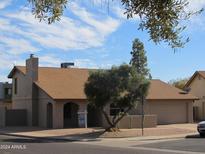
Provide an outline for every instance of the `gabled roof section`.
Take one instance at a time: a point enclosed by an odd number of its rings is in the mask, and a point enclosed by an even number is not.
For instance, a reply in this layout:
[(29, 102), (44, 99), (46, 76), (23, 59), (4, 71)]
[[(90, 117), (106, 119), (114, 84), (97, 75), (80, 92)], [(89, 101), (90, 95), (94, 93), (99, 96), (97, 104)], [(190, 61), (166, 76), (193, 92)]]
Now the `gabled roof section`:
[(10, 73), (9, 72), (8, 78), (12, 78), (14, 74), (17, 70), (21, 72), (25, 75), (26, 73), (26, 67), (22, 66), (14, 66)]
[[(67, 99), (72, 99), (70, 100), (79, 99), (86, 99), (86, 97), (84, 93), (84, 85), (88, 78), (90, 69), (70, 68), (64, 68), (44, 67), (39, 67), (38, 72), (38, 81), (34, 82), (35, 84), (45, 92), (52, 98), (56, 100)], [(24, 74), (26, 74), (26, 67), (22, 66), (17, 66), (12, 69), (12, 70), (9, 75), (10, 79), (11, 78), (16, 70), (18, 70)]]
[(61, 99), (86, 99), (86, 96), (84, 92), (84, 85), (87, 80), (89, 75), (89, 71), (88, 69), (70, 68), (52, 68), (40, 67), (39, 70), (39, 79), (35, 84), (43, 90), (50, 96), (54, 99), (60, 100)]
[(205, 79), (205, 71), (196, 71), (188, 81), (185, 85), (184, 87), (188, 87), (196, 76), (199, 75), (203, 78)]
[(149, 88), (148, 95), (146, 99), (149, 100), (153, 100), (157, 99), (162, 100), (193, 100), (198, 99), (198, 98), (177, 88), (166, 83), (160, 80), (151, 80), (150, 86)]

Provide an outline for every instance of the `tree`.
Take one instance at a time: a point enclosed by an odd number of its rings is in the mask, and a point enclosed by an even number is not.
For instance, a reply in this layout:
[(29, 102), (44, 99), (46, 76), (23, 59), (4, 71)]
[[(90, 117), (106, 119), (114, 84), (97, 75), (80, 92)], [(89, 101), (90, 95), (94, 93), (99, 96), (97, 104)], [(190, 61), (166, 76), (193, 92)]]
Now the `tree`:
[[(157, 44), (163, 41), (165, 42), (174, 49), (184, 47), (185, 43), (189, 42), (189, 38), (183, 38), (180, 33), (187, 27), (180, 21), (188, 20), (192, 15), (196, 14), (201, 13), (203, 9), (195, 12), (189, 11), (185, 8), (190, 4), (187, 0), (121, 0), (122, 4), (126, 11), (124, 12), (127, 16), (128, 19), (138, 15), (140, 18), (139, 28), (138, 29), (147, 31), (149, 35), (151, 40), (152, 40)], [(32, 5), (32, 11), (35, 15), (35, 17), (41, 20), (47, 20), (49, 24), (59, 20), (62, 15), (68, 1), (69, 0), (28, 0)]]
[(125, 6), (127, 17), (131, 18), (136, 15), (139, 15), (140, 19), (139, 29), (143, 30), (147, 30), (150, 36), (150, 40), (151, 38), (156, 44), (161, 42), (162, 41), (167, 42), (171, 47), (175, 49), (176, 48), (183, 47), (185, 43), (189, 41), (189, 38), (184, 38), (180, 35), (182, 31), (186, 28), (180, 21), (188, 20), (192, 15), (200, 13), (204, 10), (202, 9), (200, 10), (195, 12), (191, 11), (188, 11), (188, 9), (186, 9), (189, 4), (188, 0), (134, 0), (122, 0), (123, 5)]
[(144, 45), (139, 39), (135, 39), (133, 42), (132, 49), (131, 53), (132, 57), (130, 61), (131, 66), (132, 65), (136, 72), (137, 73), (144, 78), (149, 77), (150, 75), (147, 62), (146, 51), (144, 49)]
[(189, 78), (179, 78), (181, 79), (170, 80), (168, 83), (173, 86), (175, 86), (175, 87), (183, 90), (184, 87), (187, 82), (188, 82)]
[[(139, 39), (135, 39), (133, 42), (132, 50), (131, 53), (132, 57), (130, 63), (132, 66), (133, 71), (140, 77), (142, 83), (143, 82), (148, 84), (146, 85), (149, 85), (149, 79), (151, 75), (150, 76), (149, 70), (147, 65), (147, 61), (146, 52), (144, 49), (144, 45), (143, 44)], [(144, 103), (148, 90), (148, 86), (145, 86), (144, 88), (143, 86), (141, 90), (140, 88), (139, 94), (141, 103), (142, 115), (141, 125), (142, 131), (142, 135), (144, 135)]]
[[(91, 73), (85, 85), (85, 89), (84, 90), (90, 104), (98, 109), (104, 116), (109, 126), (106, 130), (113, 131), (117, 130), (116, 126), (117, 124), (131, 109), (136, 107), (138, 103), (140, 98), (139, 95), (144, 88), (148, 86), (147, 82), (142, 82), (141, 78), (135, 72), (130, 65), (122, 64), (124, 65), (122, 65), (118, 67), (113, 67), (109, 70), (99, 70)], [(118, 112), (114, 115), (111, 118), (106, 111), (105, 108), (111, 104), (119, 108)]]

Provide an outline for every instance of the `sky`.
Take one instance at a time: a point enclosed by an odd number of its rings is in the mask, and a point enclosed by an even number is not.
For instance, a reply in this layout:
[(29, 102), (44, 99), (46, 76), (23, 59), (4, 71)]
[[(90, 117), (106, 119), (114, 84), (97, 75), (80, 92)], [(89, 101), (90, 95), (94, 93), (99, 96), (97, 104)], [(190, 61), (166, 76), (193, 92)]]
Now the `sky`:
[[(190, 42), (185, 47), (174, 52), (170, 47), (163, 43), (157, 45), (150, 41), (147, 32), (138, 30), (139, 18), (137, 17), (128, 20), (123, 13), (123, 8), (118, 0), (111, 1), (108, 9), (107, 0), (93, 0), (91, 4), (88, 0), (70, 0), (65, 11), (60, 21), (50, 25), (44, 22), (39, 22), (31, 12), (32, 9), (27, 0), (0, 0), (0, 81), (8, 81), (7, 76), (14, 65), (25, 65), (25, 61), (31, 53), (38, 57), (40, 62), (40, 66), (60, 67), (60, 63), (65, 62), (75, 62), (75, 67), (84, 68), (109, 68), (115, 65), (119, 65), (123, 63), (129, 63), (131, 57), (130, 53), (132, 46), (132, 42), (135, 38), (139, 38), (144, 44), (148, 59), (148, 66), (151, 72), (153, 78), (165, 81), (182, 78), (189, 77), (197, 70), (205, 70), (205, 19), (205, 12), (200, 15), (192, 17), (187, 23), (187, 28), (183, 33), (184, 36), (190, 37)], [(189, 0), (190, 4), (187, 9), (195, 11), (205, 6), (205, 0)]]

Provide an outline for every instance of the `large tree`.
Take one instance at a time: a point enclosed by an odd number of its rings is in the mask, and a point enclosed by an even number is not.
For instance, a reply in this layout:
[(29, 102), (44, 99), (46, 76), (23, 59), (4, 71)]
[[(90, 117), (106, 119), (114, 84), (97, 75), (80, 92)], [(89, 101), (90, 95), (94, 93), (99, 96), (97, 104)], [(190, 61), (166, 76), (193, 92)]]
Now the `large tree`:
[[(140, 78), (142, 83), (143, 82), (149, 84), (149, 80), (151, 75), (150, 75), (147, 62), (146, 52), (144, 48), (144, 44), (138, 39), (135, 39), (133, 42), (131, 54), (132, 56), (130, 63), (132, 67), (132, 69)], [(142, 117), (141, 121), (142, 135), (144, 134), (144, 104), (145, 100), (148, 90), (148, 86), (145, 86), (147, 87), (143, 87), (139, 92), (139, 95), (140, 97)]]
[[(100, 70), (92, 72), (91, 73), (85, 85), (85, 93), (87, 97), (90, 104), (91, 105), (97, 108), (103, 114), (109, 125), (110, 126), (106, 129), (113, 131), (113, 130), (117, 130), (116, 127), (117, 124), (131, 109), (136, 107), (138, 102), (139, 102), (141, 92), (145, 89), (147, 89), (148, 83), (142, 81), (140, 76), (137, 75), (135, 71), (133, 71), (131, 66), (125, 64), (118, 67), (112, 67), (112, 69), (108, 70)], [(106, 107), (111, 105), (114, 106), (119, 109), (118, 110), (115, 114), (116, 115), (111, 116), (110, 117), (109, 112), (106, 111)]]
[(133, 67), (137, 74), (138, 74), (144, 78), (149, 77), (150, 75), (147, 62), (146, 52), (144, 48), (144, 45), (137, 37), (133, 42), (131, 54), (132, 56), (130, 62), (130, 63)]
[[(202, 9), (196, 12), (188, 11), (187, 7), (190, 3), (186, 0), (121, 0), (122, 5), (126, 11), (124, 12), (127, 16), (127, 18), (132, 18), (136, 15), (140, 17), (139, 30), (145, 30), (149, 33), (150, 39), (154, 41), (157, 44), (163, 41), (167, 43), (174, 49), (178, 48), (183, 47), (185, 43), (189, 41), (189, 38), (185, 38), (181, 36), (181, 33), (186, 27), (181, 21), (189, 19), (192, 15), (202, 12)], [(50, 24), (60, 19), (67, 4), (71, 0), (28, 0), (32, 5), (32, 10), (36, 17), (41, 20), (47, 20), (49, 24)], [(107, 1), (113, 1), (109, 0)]]

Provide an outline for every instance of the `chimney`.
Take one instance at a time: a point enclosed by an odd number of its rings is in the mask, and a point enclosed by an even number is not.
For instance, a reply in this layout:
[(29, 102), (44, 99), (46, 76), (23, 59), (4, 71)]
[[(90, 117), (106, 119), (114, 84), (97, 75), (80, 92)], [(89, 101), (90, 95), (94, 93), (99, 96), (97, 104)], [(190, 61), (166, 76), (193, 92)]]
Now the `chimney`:
[(37, 81), (38, 79), (38, 66), (39, 62), (37, 61), (39, 61), (37, 57), (33, 57), (35, 56), (32, 54), (30, 54), (30, 58), (26, 60), (26, 74), (30, 76), (32, 79), (32, 81)]
[(61, 63), (61, 68), (71, 68), (69, 67), (74, 66), (74, 63), (73, 62), (68, 62), (64, 63)]

